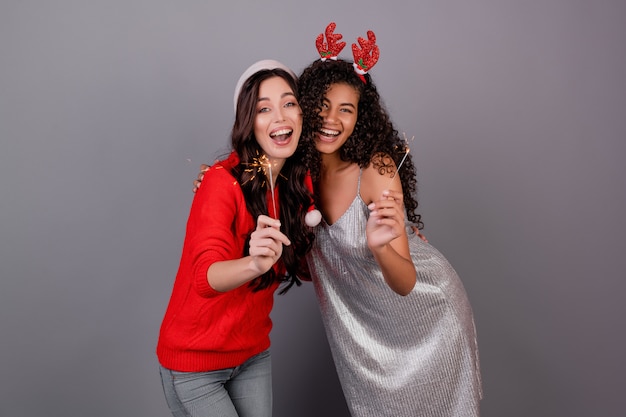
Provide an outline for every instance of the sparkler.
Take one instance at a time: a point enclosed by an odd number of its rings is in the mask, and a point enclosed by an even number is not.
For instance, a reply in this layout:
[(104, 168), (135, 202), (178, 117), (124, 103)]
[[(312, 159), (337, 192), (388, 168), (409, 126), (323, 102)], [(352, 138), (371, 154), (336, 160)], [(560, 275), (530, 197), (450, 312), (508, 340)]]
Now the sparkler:
[(274, 187), (273, 174), (272, 169), (273, 165), (270, 159), (265, 155), (260, 155), (262, 156), (255, 157), (251, 163), (245, 164), (249, 167), (244, 171), (252, 173), (252, 176), (245, 182), (250, 181), (255, 179), (258, 172), (263, 172), (267, 179), (269, 183), (271, 194), (272, 200), (273, 214), (275, 218), (277, 214), (275, 200), (275, 192)]
[(271, 192), (272, 202), (274, 217), (276, 217), (276, 209), (275, 200), (274, 185), (271, 160), (265, 155), (260, 156), (260, 162), (263, 168), (265, 175), (269, 177), (269, 183)]
[[(408, 156), (410, 151), (410, 147), (408, 145), (409, 141), (407, 138), (405, 133), (403, 133), (405, 142), (406, 143), (405, 148), (405, 153), (401, 161), (397, 167), (394, 173), (390, 179), (389, 184), (387, 188), (390, 186), (393, 180)], [(412, 142), (414, 139), (414, 135), (411, 139)]]

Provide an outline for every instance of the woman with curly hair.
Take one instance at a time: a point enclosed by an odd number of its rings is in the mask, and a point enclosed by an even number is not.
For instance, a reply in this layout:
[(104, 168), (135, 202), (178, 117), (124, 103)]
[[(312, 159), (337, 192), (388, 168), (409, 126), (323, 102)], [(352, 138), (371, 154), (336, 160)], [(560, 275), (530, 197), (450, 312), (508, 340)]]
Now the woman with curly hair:
[(316, 150), (309, 164), (314, 185), (316, 206), (322, 213), (322, 221), (315, 229), (316, 238), (307, 259), (338, 375), (350, 410), (353, 417), (479, 416), (479, 400), (482, 395), (475, 329), (471, 307), (461, 281), (445, 257), (416, 233), (415, 229), (423, 226), (417, 213), (415, 169), (407, 153), (406, 143), (395, 130), (369, 74), (357, 74), (352, 62), (331, 59), (315, 61), (307, 67), (299, 78), (300, 103), (303, 113), (303, 142)]

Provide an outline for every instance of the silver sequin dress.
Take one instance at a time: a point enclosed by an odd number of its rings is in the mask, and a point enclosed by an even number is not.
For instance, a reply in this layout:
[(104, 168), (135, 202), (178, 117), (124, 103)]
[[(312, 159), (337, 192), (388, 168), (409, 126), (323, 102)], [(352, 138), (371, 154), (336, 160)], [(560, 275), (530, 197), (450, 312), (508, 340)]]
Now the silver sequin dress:
[(409, 295), (401, 296), (392, 291), (385, 282), (379, 267), (367, 247), (365, 229), (369, 211), (358, 195), (347, 211), (331, 226), (322, 221), (316, 228), (316, 242), (308, 260), (325, 328), (338, 374), (347, 403), (353, 417), (474, 417), (479, 415), (479, 402), (482, 394), (474, 320), (465, 290), (455, 271), (439, 251), (424, 241), (409, 228), (409, 245), (417, 273), (417, 283)]

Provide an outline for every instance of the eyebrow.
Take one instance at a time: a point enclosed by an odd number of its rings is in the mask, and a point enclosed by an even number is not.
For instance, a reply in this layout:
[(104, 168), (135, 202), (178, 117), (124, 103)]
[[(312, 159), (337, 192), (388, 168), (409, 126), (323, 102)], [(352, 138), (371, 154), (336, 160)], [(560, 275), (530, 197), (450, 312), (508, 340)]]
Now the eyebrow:
[[(338, 106), (340, 107), (344, 106), (348, 106), (356, 110), (356, 106), (352, 103), (350, 102), (347, 102), (343, 103), (339, 103)], [(329, 102), (330, 104), (330, 100), (329, 100), (325, 97), (323, 101), (325, 102)]]
[[(293, 92), (289, 91), (281, 94), (281, 99), (287, 97), (287, 96), (291, 96), (295, 98), (295, 94)], [(269, 97), (259, 97), (257, 100), (257, 102), (264, 101), (269, 101)]]

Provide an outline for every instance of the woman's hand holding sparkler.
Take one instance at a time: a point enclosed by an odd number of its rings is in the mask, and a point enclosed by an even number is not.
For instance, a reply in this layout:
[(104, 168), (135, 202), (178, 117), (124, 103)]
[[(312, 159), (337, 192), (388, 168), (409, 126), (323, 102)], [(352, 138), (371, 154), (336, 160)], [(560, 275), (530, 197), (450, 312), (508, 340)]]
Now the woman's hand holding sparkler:
[(266, 273), (278, 260), (282, 254), (283, 245), (291, 245), (290, 241), (280, 230), (280, 221), (265, 215), (259, 215), (256, 228), (251, 235), (249, 245), (249, 255), (236, 259), (214, 262), (207, 271), (207, 278), (211, 287), (218, 291), (223, 292), (229, 291), (242, 285)]
[(371, 203), (368, 207), (371, 211), (366, 227), (366, 233), (368, 245), (371, 249), (381, 247), (389, 243), (403, 234), (405, 226), (404, 220), (403, 199), (403, 195), (400, 191), (385, 190), (380, 200)]
[(249, 252), (252, 262), (252, 267), (261, 275), (268, 271), (278, 260), (282, 254), (283, 244), (288, 246), (292, 243), (280, 230), (280, 221), (265, 215), (260, 215), (257, 220), (257, 228), (251, 235), (249, 246)]
[(415, 285), (416, 270), (410, 255), (405, 227), (405, 220), (403, 200), (403, 195), (400, 191), (384, 190), (380, 199), (369, 204), (370, 214), (366, 226), (366, 234), (368, 247), (382, 271), (385, 281), (393, 291), (401, 295), (407, 295)]

